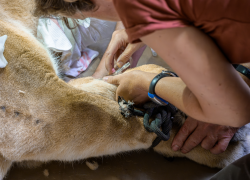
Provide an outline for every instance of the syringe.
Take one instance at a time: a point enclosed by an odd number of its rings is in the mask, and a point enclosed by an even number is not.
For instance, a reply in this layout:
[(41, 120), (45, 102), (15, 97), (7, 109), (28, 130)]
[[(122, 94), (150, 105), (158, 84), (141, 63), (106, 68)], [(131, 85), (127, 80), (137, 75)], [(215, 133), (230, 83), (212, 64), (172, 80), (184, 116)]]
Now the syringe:
[(126, 69), (130, 66), (130, 62), (128, 62), (125, 64), (120, 68), (112, 74), (114, 76), (120, 74)]

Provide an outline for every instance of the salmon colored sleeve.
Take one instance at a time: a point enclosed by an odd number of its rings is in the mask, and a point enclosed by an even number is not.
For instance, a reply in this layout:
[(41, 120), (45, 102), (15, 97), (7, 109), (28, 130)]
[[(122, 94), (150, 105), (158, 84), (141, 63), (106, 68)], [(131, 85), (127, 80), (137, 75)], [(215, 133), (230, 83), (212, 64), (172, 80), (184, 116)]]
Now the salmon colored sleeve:
[(173, 0), (169, 1), (163, 0), (114, 0), (114, 4), (119, 15), (126, 29), (127, 33), (129, 37), (129, 42), (135, 43), (140, 42), (140, 38), (153, 32), (157, 30), (169, 28), (181, 27), (185, 27), (190, 25), (185, 15), (182, 13), (182, 9), (179, 0)]

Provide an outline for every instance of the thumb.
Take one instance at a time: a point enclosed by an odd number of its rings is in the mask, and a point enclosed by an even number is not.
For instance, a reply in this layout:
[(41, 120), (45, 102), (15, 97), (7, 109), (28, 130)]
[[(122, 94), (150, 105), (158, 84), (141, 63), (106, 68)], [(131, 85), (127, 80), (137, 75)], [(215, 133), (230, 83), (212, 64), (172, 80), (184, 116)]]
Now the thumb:
[(119, 85), (119, 78), (116, 78), (120, 75), (116, 76), (107, 76), (103, 77), (103, 80), (111, 84), (118, 85)]
[(119, 57), (117, 61), (117, 66), (120, 68), (127, 62), (131, 59), (130, 58), (137, 49), (134, 45), (135, 44), (128, 44), (128, 45), (121, 55)]

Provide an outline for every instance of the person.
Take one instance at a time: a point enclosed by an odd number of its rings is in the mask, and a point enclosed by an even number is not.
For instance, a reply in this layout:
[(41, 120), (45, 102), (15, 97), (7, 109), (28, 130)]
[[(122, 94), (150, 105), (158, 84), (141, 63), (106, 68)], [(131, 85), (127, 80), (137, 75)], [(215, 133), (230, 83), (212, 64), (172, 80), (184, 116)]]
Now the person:
[[(106, 65), (108, 72), (112, 73), (114, 62), (114, 57), (122, 47), (131, 52), (145, 43), (155, 50), (174, 70), (181, 78), (163, 78), (156, 84), (156, 94), (174, 105), (184, 112), (189, 116), (180, 130), (175, 137), (172, 146), (173, 150), (187, 153), (199, 144), (204, 148), (215, 154), (225, 151), (229, 142), (238, 128), (249, 122), (249, 89), (231, 65), (231, 63), (249, 62), (247, 49), (249, 42), (249, 25), (248, 16), (249, 2), (244, 0), (240, 3), (235, 0), (218, 1), (214, 0), (207, 1), (199, 0), (161, 0), (155, 1), (139, 0), (135, 1), (123, 0), (114, 0), (115, 7), (112, 0), (36, 0), (36, 9), (35, 14), (41, 16), (55, 15), (80, 19), (91, 17), (118, 22), (122, 20), (127, 30), (121, 29), (115, 32), (101, 62)], [(139, 103), (149, 100), (147, 93), (149, 85), (156, 74), (135, 71), (113, 77), (105, 77), (108, 83), (118, 84), (117, 94)], [(120, 61), (120, 66), (127, 61), (128, 57)], [(222, 18), (224, 12), (228, 12), (229, 17)], [(147, 26), (150, 24), (161, 24), (161, 26)], [(236, 24), (235, 30), (229, 27)], [(224, 50), (221, 44), (228, 45)], [(218, 42), (212, 36), (219, 37)], [(143, 42), (133, 44), (141, 40)]]
[[(181, 78), (167, 77), (159, 80), (155, 87), (155, 93), (162, 98), (173, 104), (191, 117), (205, 122), (236, 127), (240, 127), (250, 122), (250, 114), (249, 110), (250, 104), (250, 91), (249, 87), (241, 78), (232, 65), (242, 63), (250, 62), (250, 53), (247, 49), (250, 44), (250, 22), (249, 15), (250, 1), (225, 0), (223, 1), (212, 0), (208, 1), (198, 0), (161, 0), (155, 1), (139, 0), (135, 1), (127, 0), (114, 0), (114, 4), (121, 19), (125, 26), (129, 41), (134, 43), (142, 41), (154, 49), (173, 69)], [(132, 72), (117, 76), (104, 78), (109, 82), (118, 85), (117, 94), (131, 100), (135, 100), (139, 103), (147, 100), (146, 93), (155, 74), (140, 72)], [(211, 180), (226, 180), (250, 179), (249, 162), (250, 156), (246, 155), (240, 159), (223, 169), (212, 177)], [(250, 69), (244, 69), (248, 72), (245, 74), (249, 77)], [(110, 61), (107, 61), (107, 67), (110, 68)]]

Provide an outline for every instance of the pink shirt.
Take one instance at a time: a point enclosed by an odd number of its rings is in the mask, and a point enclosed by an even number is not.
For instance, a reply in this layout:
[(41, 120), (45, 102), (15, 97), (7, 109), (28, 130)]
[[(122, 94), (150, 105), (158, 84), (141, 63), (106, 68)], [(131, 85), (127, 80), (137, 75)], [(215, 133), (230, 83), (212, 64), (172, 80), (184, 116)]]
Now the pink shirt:
[(250, 62), (250, 0), (113, 0), (118, 13), (126, 29), (130, 42), (139, 42), (141, 37), (149, 34), (157, 30), (169, 28), (192, 26), (196, 27), (212, 38), (231, 63), (239, 63)]

